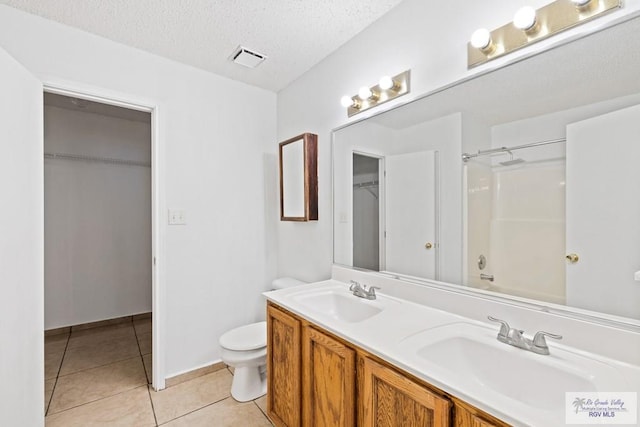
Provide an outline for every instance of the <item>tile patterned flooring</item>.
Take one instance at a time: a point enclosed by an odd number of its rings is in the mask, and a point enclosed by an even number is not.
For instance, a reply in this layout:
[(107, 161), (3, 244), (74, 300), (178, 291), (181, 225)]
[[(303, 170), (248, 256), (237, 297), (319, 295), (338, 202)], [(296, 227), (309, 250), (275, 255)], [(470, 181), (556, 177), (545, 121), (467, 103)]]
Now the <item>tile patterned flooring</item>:
[(151, 371), (151, 318), (135, 318), (129, 322), (78, 330), (45, 337), (45, 423), (46, 427), (101, 426), (157, 426), (180, 427), (216, 426), (269, 427), (273, 426), (266, 416), (266, 402), (264, 397), (251, 402), (238, 403), (229, 396), (233, 370), (223, 369), (193, 378), (189, 378), (160, 392), (156, 392), (150, 387)]

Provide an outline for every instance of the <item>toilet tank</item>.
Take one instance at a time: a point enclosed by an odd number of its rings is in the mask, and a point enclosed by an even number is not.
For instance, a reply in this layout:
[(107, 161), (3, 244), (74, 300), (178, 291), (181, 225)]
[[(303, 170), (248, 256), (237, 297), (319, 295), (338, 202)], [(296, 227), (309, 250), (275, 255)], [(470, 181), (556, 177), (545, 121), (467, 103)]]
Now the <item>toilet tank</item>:
[(308, 283), (294, 278), (288, 277), (282, 277), (280, 278), (276, 278), (272, 283), (272, 289), (274, 290), (283, 289), (304, 284)]

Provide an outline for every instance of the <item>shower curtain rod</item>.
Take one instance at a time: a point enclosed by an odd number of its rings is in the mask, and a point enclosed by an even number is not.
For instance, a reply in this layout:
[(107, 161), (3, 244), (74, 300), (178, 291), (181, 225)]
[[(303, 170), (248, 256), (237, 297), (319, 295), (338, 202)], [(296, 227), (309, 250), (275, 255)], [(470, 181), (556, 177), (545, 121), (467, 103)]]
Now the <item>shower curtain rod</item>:
[(514, 151), (516, 150), (546, 145), (563, 142), (566, 142), (566, 138), (558, 138), (560, 139), (549, 140), (531, 143), (517, 146), (509, 147), (502, 147), (493, 149), (483, 150), (478, 150), (476, 154), (463, 153), (462, 156), (463, 163), (473, 158), (504, 152)]
[(151, 163), (139, 161), (120, 159), (89, 156), (79, 155), (60, 153), (44, 153), (44, 159), (56, 159), (78, 161), (95, 162), (97, 163), (114, 164), (147, 167), (151, 167)]

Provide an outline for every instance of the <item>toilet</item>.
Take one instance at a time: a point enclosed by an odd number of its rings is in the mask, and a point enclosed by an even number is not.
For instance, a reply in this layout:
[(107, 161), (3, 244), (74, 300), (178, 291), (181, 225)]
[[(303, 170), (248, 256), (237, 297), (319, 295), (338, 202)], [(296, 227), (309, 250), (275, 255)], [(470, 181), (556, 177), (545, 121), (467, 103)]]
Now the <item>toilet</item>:
[[(266, 355), (267, 333), (266, 322), (262, 321), (238, 327), (227, 332), (220, 337), (219, 342), (221, 349), (221, 358), (224, 363), (235, 368), (231, 389), (231, 394), (234, 399), (240, 402), (244, 402), (256, 399), (266, 393)], [(306, 283), (290, 277), (274, 279), (272, 286), (274, 290), (300, 285)]]

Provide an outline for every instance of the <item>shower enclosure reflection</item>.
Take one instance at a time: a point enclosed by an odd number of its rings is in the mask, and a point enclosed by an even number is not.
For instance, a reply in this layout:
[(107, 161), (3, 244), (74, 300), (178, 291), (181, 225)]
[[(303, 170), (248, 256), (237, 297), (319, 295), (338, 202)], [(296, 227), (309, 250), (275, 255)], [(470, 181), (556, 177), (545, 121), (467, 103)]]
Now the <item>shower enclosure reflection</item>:
[[(466, 191), (468, 206), (468, 251), (469, 269), (468, 286), (561, 304), (565, 304), (565, 140), (557, 140), (553, 143), (542, 145), (529, 145), (519, 149), (491, 149), (469, 158), (465, 161)], [(481, 267), (477, 262), (481, 255), (485, 257), (486, 265)], [(492, 276), (492, 281), (487, 280), (487, 276)]]

